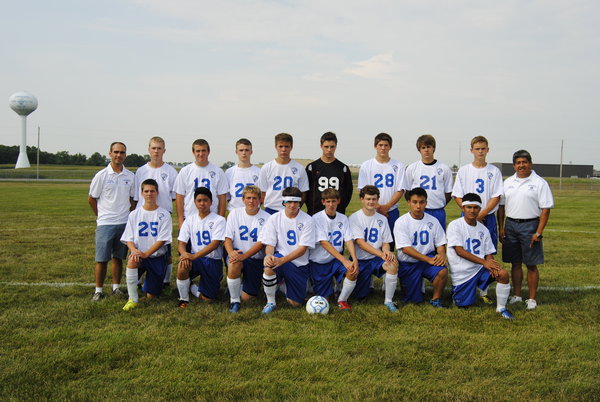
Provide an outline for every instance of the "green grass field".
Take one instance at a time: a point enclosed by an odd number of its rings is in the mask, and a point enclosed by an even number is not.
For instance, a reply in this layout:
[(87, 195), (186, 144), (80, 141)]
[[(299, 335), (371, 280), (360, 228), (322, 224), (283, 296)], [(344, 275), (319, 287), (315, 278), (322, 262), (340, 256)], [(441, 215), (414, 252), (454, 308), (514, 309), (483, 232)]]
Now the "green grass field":
[[(195, 301), (185, 310), (177, 309), (175, 293), (144, 304), (139, 308), (125, 314), (121, 309), (125, 301), (110, 297), (96, 304), (90, 302), (93, 278), (94, 217), (86, 201), (88, 184), (10, 183), (0, 182), (0, 276), (0, 399), (69, 399), (86, 400), (109, 399), (210, 399), (379, 400), (383, 399), (522, 400), (600, 400), (600, 308), (598, 267), (600, 231), (600, 193), (587, 191), (555, 192), (556, 204), (544, 237), (547, 263), (541, 267), (539, 308), (529, 312), (522, 306), (511, 308), (517, 319), (513, 322), (502, 321), (490, 306), (436, 310), (427, 305), (401, 305), (400, 314), (390, 314), (382, 304), (383, 294), (378, 290), (367, 302), (354, 304), (354, 311), (346, 315), (333, 308), (329, 315), (316, 317), (288, 307), (279, 299), (280, 308), (266, 318), (260, 314), (264, 299), (244, 306), (238, 315), (228, 314), (226, 299), (210, 305)], [(448, 214), (452, 220), (459, 211), (452, 205)], [(64, 286), (48, 286), (43, 283), (72, 284)], [(449, 287), (444, 300), (450, 302)], [(351, 211), (358, 207), (354, 200)]]

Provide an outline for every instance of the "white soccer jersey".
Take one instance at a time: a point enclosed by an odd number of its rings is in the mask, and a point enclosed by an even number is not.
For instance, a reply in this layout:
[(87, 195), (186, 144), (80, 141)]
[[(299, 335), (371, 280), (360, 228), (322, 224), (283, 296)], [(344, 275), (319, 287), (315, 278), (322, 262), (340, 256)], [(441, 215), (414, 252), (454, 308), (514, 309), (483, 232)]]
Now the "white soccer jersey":
[[(500, 170), (495, 166), (488, 163), (484, 168), (476, 168), (471, 164), (465, 165), (459, 169), (452, 192), (452, 196), (458, 198), (463, 198), (465, 194), (470, 193), (478, 194), (482, 200), (482, 206), (484, 209), (491, 198), (502, 196), (503, 194), (502, 176)], [(496, 212), (498, 208), (497, 205), (488, 215)]]
[(501, 200), (500, 204), (505, 205), (506, 216), (515, 219), (530, 219), (540, 217), (542, 209), (553, 208), (554, 204), (553, 196), (547, 182), (533, 171), (528, 178), (518, 178), (516, 174), (508, 178), (504, 182), (504, 195)]
[[(290, 254), (300, 246), (314, 247), (315, 243), (314, 223), (309, 215), (300, 210), (296, 217), (291, 219), (286, 216), (285, 211), (279, 211), (270, 217), (259, 239), (263, 244), (273, 246), (277, 252), (285, 256)], [(303, 255), (292, 261), (295, 266), (306, 266), (309, 262), (309, 253), (308, 250)]]
[(233, 166), (226, 170), (225, 174), (228, 180), (229, 187), (228, 198), (229, 199), (228, 208), (230, 211), (236, 208), (244, 207), (242, 200), (242, 192), (245, 186), (250, 185), (257, 185), (260, 172), (260, 168), (254, 165), (245, 169), (237, 166)]
[(457, 286), (467, 281), (476, 275), (482, 266), (481, 264), (477, 264), (460, 257), (456, 253), (454, 247), (459, 246), (480, 258), (484, 259), (486, 255), (493, 254), (496, 250), (492, 242), (488, 229), (481, 223), (477, 221), (476, 226), (471, 226), (462, 217), (451, 222), (447, 227), (448, 247), (447, 255), (450, 267), (451, 278), (453, 286)]
[(158, 189), (159, 193), (157, 199), (157, 204), (171, 213), (173, 208), (173, 200), (176, 196), (174, 189), (175, 182), (177, 177), (177, 171), (170, 165), (164, 162), (161, 167), (155, 168), (151, 167), (149, 162), (147, 164), (139, 168), (138, 169), (135, 174), (135, 187), (136, 191), (133, 199), (138, 202), (136, 208), (141, 208), (144, 203), (144, 199), (141, 193), (141, 185), (144, 180), (149, 179), (154, 179), (158, 184)]
[(199, 166), (194, 162), (182, 168), (179, 173), (176, 180), (174, 189), (177, 194), (184, 196), (184, 217), (187, 218), (188, 216), (197, 215), (198, 211), (193, 200), (194, 191), (199, 187), (206, 187), (212, 192), (212, 199), (211, 212), (218, 212), (218, 208), (219, 204), (217, 196), (222, 195), (227, 193), (229, 189), (227, 179), (223, 171), (218, 167), (211, 163), (203, 167)]
[[(179, 232), (178, 240), (186, 243), (191, 240), (191, 252), (195, 254), (200, 251), (215, 240), (224, 241), (225, 237), (226, 223), (225, 218), (213, 212), (212, 212), (202, 220), (198, 213), (188, 216), (185, 220)], [(215, 259), (222, 259), (222, 243), (219, 247), (204, 257)]]
[(430, 253), (435, 253), (437, 247), (446, 244), (446, 237), (443, 229), (437, 219), (428, 214), (424, 214), (423, 218), (419, 220), (413, 218), (410, 213), (406, 213), (399, 218), (395, 223), (393, 231), (397, 249), (398, 260), (404, 262), (417, 262), (418, 260), (407, 255), (400, 250), (404, 247), (411, 247), (420, 253), (426, 255)]
[(90, 187), (89, 196), (93, 198), (97, 199), (97, 208), (98, 212), (97, 225), (117, 225), (126, 223), (129, 215), (131, 206), (130, 199), (134, 197), (134, 184), (135, 178), (133, 173), (124, 167), (120, 173), (116, 173), (110, 164), (107, 167), (97, 172), (92, 181)]
[[(254, 215), (247, 215), (245, 207), (233, 209), (227, 217), (226, 232), (225, 237), (232, 240), (234, 249), (240, 250), (244, 253), (256, 244), (267, 222), (271, 215), (264, 211), (259, 209), (258, 213)], [(264, 249), (250, 257), (254, 259), (264, 259)]]
[[(392, 159), (386, 163), (380, 163), (374, 158), (361, 164), (358, 179), (358, 188), (359, 190), (368, 185), (373, 185), (379, 189), (380, 193), (379, 204), (387, 204), (396, 192), (404, 190), (405, 169), (403, 163)], [(391, 210), (398, 209), (396, 204), (389, 209)]]
[(322, 241), (329, 241), (338, 252), (342, 253), (344, 248), (344, 242), (353, 240), (353, 238), (348, 218), (342, 214), (336, 211), (336, 216), (332, 220), (326, 213), (324, 209), (312, 216), (315, 226), (315, 248), (310, 250), (309, 259), (314, 262), (322, 264), (332, 261), (334, 258), (330, 253), (326, 251), (320, 243)]
[(273, 160), (264, 165), (260, 170), (259, 181), (259, 186), (262, 192), (266, 193), (264, 202), (264, 206), (279, 211), (284, 209), (282, 204), (283, 198), (281, 194), (283, 190), (288, 187), (298, 187), (302, 193), (309, 190), (308, 178), (304, 167), (299, 163), (293, 160), (286, 164), (280, 164)]
[[(382, 247), (383, 243), (391, 243), (393, 240), (387, 219), (387, 218), (378, 213), (368, 217), (361, 209), (350, 216), (349, 221), (351, 228), (353, 239), (362, 239), (378, 250)], [(367, 252), (358, 246), (356, 248), (357, 259), (362, 260), (368, 260), (374, 258), (375, 256)]]
[(170, 244), (172, 240), (172, 221), (170, 213), (164, 208), (160, 207), (154, 210), (150, 211), (143, 208), (136, 209), (129, 214), (128, 221), (124, 232), (121, 238), (121, 243), (133, 242), (137, 248), (143, 252), (147, 251), (150, 247), (158, 241), (165, 241), (165, 244), (150, 256), (152, 258), (161, 256), (165, 254), (167, 250), (167, 244)]
[(452, 193), (453, 182), (452, 184), (452, 171), (446, 164), (437, 161), (429, 166), (421, 161), (417, 161), (409, 165), (406, 169), (405, 177), (406, 191), (418, 187), (425, 189), (427, 193), (427, 209), (438, 209), (446, 207), (445, 193)]

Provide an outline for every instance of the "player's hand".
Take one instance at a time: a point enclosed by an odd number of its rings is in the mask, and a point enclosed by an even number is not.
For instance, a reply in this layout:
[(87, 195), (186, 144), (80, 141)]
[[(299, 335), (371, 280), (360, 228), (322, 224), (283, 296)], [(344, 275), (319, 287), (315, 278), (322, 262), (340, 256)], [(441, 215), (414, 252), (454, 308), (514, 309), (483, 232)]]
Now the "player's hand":
[(228, 253), (230, 263), (235, 263), (240, 261), (240, 258), (241, 254), (240, 250), (232, 250), (232, 251)]
[(193, 259), (193, 255), (189, 253), (186, 251), (187, 252), (180, 253), (180, 261), (183, 261), (188, 260), (188, 261)]
[(181, 268), (185, 270), (187, 270), (191, 269), (192, 264), (190, 259), (180, 259), (179, 266)]
[(395, 254), (391, 251), (384, 251), (383, 253), (384, 257), (383, 259), (387, 262), (396, 262), (397, 260)]
[(530, 245), (529, 247), (531, 248), (533, 247), (535, 243), (539, 243), (541, 240), (541, 238), (536, 235), (538, 234), (534, 233), (531, 238)]
[(496, 261), (492, 259), (486, 259), (483, 265), (486, 269), (487, 269), (493, 274), (494, 272), (498, 273), (501, 268), (500, 264)]
[(269, 255), (264, 258), (264, 263), (265, 267), (267, 267), (273, 269), (276, 267), (277, 261), (277, 257), (273, 256), (274, 255)]
[(499, 241), (503, 244), (504, 244), (506, 236), (505, 234), (505, 230), (506, 229), (502, 228), (500, 229), (499, 230)]
[(355, 264), (355, 261), (350, 261), (352, 260), (345, 259), (345, 260), (343, 263), (344, 266), (351, 275), (353, 275), (356, 271), (358, 268), (358, 263)]
[(480, 212), (477, 217), (477, 221), (481, 222), (482, 224), (483, 222), (486, 217), (488, 215), (482, 212)]
[(389, 207), (388, 207), (385, 205), (379, 205), (376, 210), (379, 213), (387, 217), (388, 215)]
[(445, 266), (445, 256), (438, 254), (437, 254), (432, 258), (432, 262), (431, 264), (435, 266)]

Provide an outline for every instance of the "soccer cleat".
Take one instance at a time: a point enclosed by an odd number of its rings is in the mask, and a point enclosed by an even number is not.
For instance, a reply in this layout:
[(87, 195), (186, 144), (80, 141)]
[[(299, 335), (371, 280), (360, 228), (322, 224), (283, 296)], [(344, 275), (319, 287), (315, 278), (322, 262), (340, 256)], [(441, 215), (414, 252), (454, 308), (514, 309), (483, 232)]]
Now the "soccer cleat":
[(497, 311), (501, 316), (502, 318), (510, 320), (514, 320), (516, 318), (505, 308), (504, 308), (499, 311)]
[(229, 312), (233, 313), (237, 313), (239, 311), (240, 307), (240, 302), (232, 302), (234, 303), (230, 303), (229, 308)]
[(440, 298), (436, 298), (438, 299), (432, 299), (431, 298), (430, 303), (433, 307), (440, 308), (444, 308), (446, 307), (443, 303)]
[(348, 311), (352, 310), (351, 305), (346, 301), (338, 301), (338, 307), (342, 310)]
[(527, 299), (526, 302), (526, 309), (528, 310), (532, 310), (536, 308), (537, 307), (537, 303), (535, 299)]
[(112, 291), (113, 296), (125, 297), (127, 295), (119, 288), (117, 288)]
[(388, 308), (390, 312), (397, 312), (399, 311), (396, 303), (392, 302), (388, 302), (383, 304)]
[(131, 300), (130, 298), (123, 308), (124, 311), (128, 311), (133, 309), (137, 307), (140, 304)]
[(523, 301), (521, 296), (517, 296), (515, 295), (509, 299), (509, 304), (515, 304)]
[(190, 301), (184, 300), (179, 299), (178, 302), (178, 307), (184, 309), (186, 308), (189, 302)]
[(276, 304), (272, 303), (267, 303), (263, 309), (262, 312), (262, 314), (270, 314), (276, 308)]
[(105, 294), (102, 292), (95, 292), (90, 301), (97, 302), (105, 298)]
[(484, 304), (488, 304), (489, 305), (494, 304), (494, 303), (491, 298), (487, 295), (483, 295), (481, 298)]

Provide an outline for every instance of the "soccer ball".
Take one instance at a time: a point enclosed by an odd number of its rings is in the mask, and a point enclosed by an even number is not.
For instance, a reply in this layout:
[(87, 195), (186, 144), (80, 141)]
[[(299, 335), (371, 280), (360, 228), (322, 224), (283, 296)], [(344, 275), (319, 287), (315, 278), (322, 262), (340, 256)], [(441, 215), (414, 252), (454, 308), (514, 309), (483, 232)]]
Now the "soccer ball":
[(328, 314), (329, 308), (329, 303), (324, 297), (320, 296), (313, 296), (307, 301), (306, 306), (306, 311), (310, 314)]

